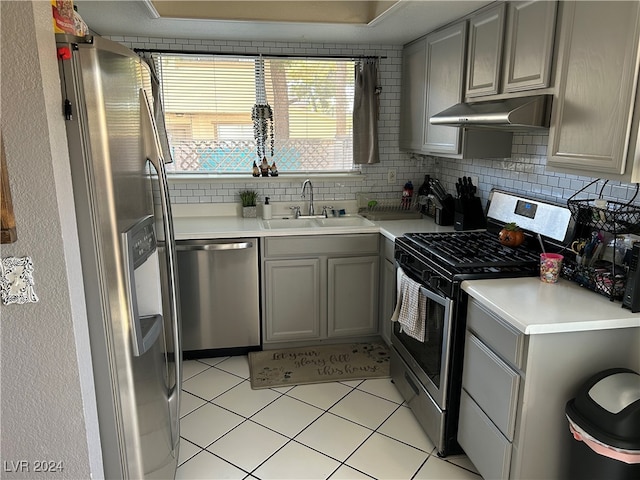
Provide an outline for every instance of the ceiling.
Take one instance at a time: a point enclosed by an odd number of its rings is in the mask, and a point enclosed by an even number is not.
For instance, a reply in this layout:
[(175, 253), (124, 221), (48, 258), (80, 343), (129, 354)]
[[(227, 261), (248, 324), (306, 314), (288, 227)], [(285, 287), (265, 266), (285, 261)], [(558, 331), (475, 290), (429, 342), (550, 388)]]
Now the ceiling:
[(198, 1), (184, 0), (178, 1), (156, 0), (147, 0), (155, 10), (160, 18), (216, 20), (257, 21), (311, 23), (369, 24), (400, 2), (398, 1), (370, 0), (323, 0), (319, 1), (263, 0), (254, 0), (232, 1), (223, 0), (211, 1)]
[(233, 1), (167, 1), (151, 0), (129, 1), (75, 0), (79, 13), (92, 30), (101, 35), (141, 36), (159, 38), (178, 38), (247, 41), (271, 41), (294, 42), (402, 45), (490, 3), (482, 0), (453, 0), (339, 1), (335, 0), (323, 1), (308, 0), (262, 1), (237, 0)]

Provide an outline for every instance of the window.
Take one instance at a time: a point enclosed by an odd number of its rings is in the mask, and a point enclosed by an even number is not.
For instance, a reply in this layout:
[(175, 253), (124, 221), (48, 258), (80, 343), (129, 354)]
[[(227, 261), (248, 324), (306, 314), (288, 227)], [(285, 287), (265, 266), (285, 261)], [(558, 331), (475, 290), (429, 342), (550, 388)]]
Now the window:
[(296, 58), (271, 58), (219, 55), (192, 55), (160, 54), (155, 58), (161, 82), (168, 138), (174, 161), (171, 171), (178, 173), (246, 173), (251, 171), (254, 162), (259, 165), (262, 160), (261, 145), (255, 139), (252, 112), (254, 105), (264, 103), (263, 95), (273, 111), (273, 142), (269, 134), (264, 149), (269, 166), (275, 161), (280, 173), (293, 172), (319, 173), (353, 171), (352, 113), (353, 105), (355, 61), (350, 59)]

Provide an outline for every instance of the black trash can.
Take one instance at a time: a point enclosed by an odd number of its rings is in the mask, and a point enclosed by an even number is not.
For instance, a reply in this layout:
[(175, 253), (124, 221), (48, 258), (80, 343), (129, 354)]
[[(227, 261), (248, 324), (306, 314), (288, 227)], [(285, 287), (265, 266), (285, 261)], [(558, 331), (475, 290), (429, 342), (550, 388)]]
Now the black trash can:
[(570, 430), (577, 441), (572, 442), (570, 457), (570, 479), (635, 480), (640, 479), (640, 374), (628, 369), (617, 368), (603, 371), (590, 378), (580, 389), (576, 397), (567, 403), (565, 412), (569, 422)]

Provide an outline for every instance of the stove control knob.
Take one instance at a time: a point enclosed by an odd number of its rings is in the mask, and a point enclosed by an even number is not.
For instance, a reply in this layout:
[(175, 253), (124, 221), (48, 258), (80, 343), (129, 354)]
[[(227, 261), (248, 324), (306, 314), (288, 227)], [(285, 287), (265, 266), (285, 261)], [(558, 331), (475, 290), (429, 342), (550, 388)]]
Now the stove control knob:
[(403, 253), (399, 253), (397, 256), (397, 259), (400, 264), (409, 264), (413, 262), (413, 258), (412, 258), (407, 254)]

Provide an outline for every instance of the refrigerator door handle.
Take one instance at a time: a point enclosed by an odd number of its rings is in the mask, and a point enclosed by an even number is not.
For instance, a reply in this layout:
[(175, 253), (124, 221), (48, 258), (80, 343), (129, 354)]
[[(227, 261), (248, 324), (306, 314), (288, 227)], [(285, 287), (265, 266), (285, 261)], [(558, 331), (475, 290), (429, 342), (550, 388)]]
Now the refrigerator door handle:
[(176, 269), (175, 235), (174, 235), (168, 185), (164, 163), (151, 109), (144, 89), (140, 89), (141, 119), (141, 126), (146, 158), (152, 163), (158, 173), (158, 179), (166, 247), (168, 262), (169, 304), (170, 308), (174, 352), (175, 370), (175, 383), (169, 394), (169, 403), (172, 426), (172, 446), (177, 449), (180, 437), (179, 430), (180, 395), (182, 380), (182, 356), (180, 324), (179, 320), (176, 282), (177, 278)]
[(193, 244), (185, 245), (176, 245), (176, 251), (190, 251), (207, 250), (205, 251), (234, 250), (249, 249), (253, 247), (253, 242), (234, 242), (232, 243), (218, 243), (214, 244), (192, 245)]

